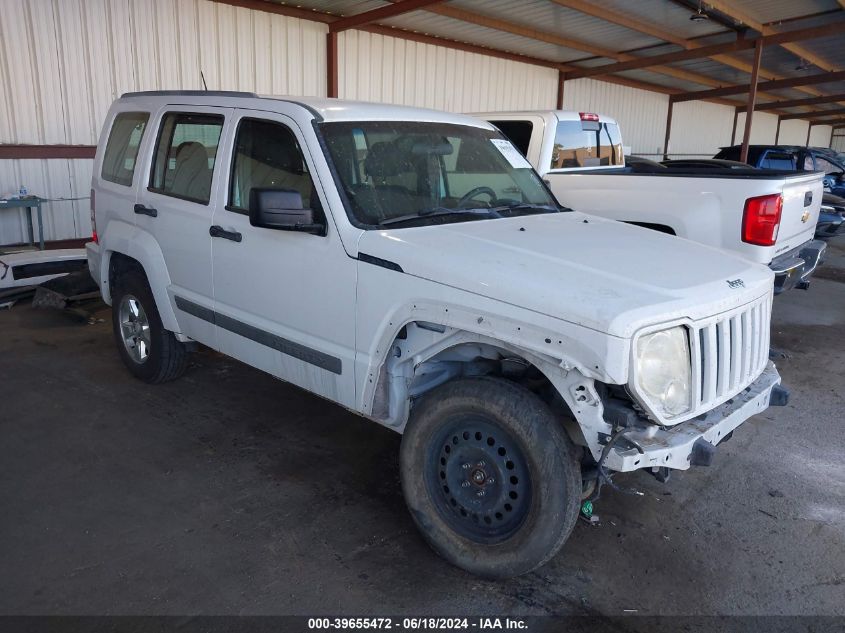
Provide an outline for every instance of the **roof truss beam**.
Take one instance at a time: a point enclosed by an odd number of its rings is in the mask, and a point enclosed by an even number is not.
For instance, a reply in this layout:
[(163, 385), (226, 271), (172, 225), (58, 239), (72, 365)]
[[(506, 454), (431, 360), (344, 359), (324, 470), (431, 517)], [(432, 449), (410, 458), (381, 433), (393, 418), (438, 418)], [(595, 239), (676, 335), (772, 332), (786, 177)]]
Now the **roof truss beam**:
[[(775, 90), (833, 82), (845, 80), (845, 71), (837, 71), (839, 72), (823, 73), (808, 76), (762, 82), (758, 83), (758, 90), (764, 91)], [(715, 98), (740, 94), (744, 94), (749, 91), (749, 84), (739, 84), (710, 90), (679, 93), (673, 97), (676, 102)]]
[(329, 28), (331, 32), (339, 32), (373, 23), (379, 20), (385, 19), (425, 8), (444, 1), (445, 0), (398, 0), (395, 4), (383, 6), (373, 10), (342, 18), (329, 24)]
[[(693, 39), (686, 39), (672, 32), (625, 14), (615, 11), (608, 11), (604, 8), (586, 0), (551, 0), (558, 5), (649, 35), (663, 41), (675, 44), (687, 50), (704, 46)], [(737, 57), (726, 54), (719, 54), (710, 57), (715, 61), (750, 75), (753, 69), (751, 64)], [(761, 66), (759, 70), (759, 76), (766, 80), (773, 80), (786, 78), (784, 76), (770, 71)], [(806, 94), (818, 96), (823, 94), (813, 87), (800, 87), (796, 89)], [(695, 11), (695, 7), (679, 0), (675, 4), (691, 11)], [(744, 29), (737, 29), (736, 25), (732, 23), (729, 28), (738, 31), (738, 35), (744, 34)], [(774, 95), (766, 95), (761, 92), (759, 96), (776, 99)], [(795, 19), (802, 19), (815, 16), (802, 16)]]
[[(787, 100), (760, 103), (755, 106), (755, 110), (774, 110), (793, 107), (802, 107), (830, 103), (834, 103), (840, 101), (845, 101), (845, 93), (826, 95), (815, 97), (801, 99)], [(739, 106), (739, 112), (745, 112), (746, 106)], [(806, 113), (810, 115), (815, 113)]]
[(819, 120), (810, 121), (810, 126), (831, 126), (835, 128), (845, 127), (845, 118), (840, 120), (828, 121), (817, 121)]
[[(437, 4), (425, 8), (424, 10), (453, 19), (551, 44), (584, 52), (594, 56), (621, 61), (640, 59), (632, 54), (617, 51), (551, 32), (532, 28), (512, 22), (466, 10), (449, 5)], [(682, 69), (659, 65), (651, 67), (649, 71), (705, 86), (717, 87), (723, 84), (711, 77)], [(560, 69), (566, 71), (574, 70), (561, 63)], [(395, 4), (398, 0), (389, 0)]]
[(820, 26), (763, 36), (753, 39), (738, 39), (734, 41), (720, 44), (703, 46), (683, 51), (643, 57), (635, 59), (576, 71), (566, 77), (572, 79), (602, 75), (649, 67), (662, 64), (714, 56), (720, 54), (745, 50), (754, 48), (756, 42), (766, 45), (780, 44), (785, 42), (798, 41), (828, 36), (845, 34), (845, 21)]
[[(730, 17), (758, 31), (764, 36), (779, 33), (776, 30), (759, 22), (743, 12), (735, 6), (736, 2), (727, 2), (723, 0), (706, 0), (708, 5), (721, 13)], [(783, 48), (823, 70), (833, 72), (840, 70), (839, 68), (800, 45), (793, 42), (780, 44)]]
[(833, 109), (826, 111), (817, 111), (805, 113), (780, 115), (780, 120), (807, 119), (814, 119), (816, 117), (839, 116), (845, 115), (845, 109)]

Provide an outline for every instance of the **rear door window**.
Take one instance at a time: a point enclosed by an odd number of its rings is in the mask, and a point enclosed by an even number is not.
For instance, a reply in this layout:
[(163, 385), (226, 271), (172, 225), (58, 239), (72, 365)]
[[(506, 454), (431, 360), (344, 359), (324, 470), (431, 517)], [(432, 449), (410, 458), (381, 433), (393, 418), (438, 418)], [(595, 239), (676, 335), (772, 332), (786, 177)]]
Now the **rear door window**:
[(624, 165), (624, 161), (621, 137), (617, 124), (589, 121), (561, 121), (557, 125), (550, 167), (551, 169)]
[(128, 187), (132, 185), (138, 151), (149, 119), (149, 112), (123, 112), (116, 115), (109, 136), (103, 158), (101, 176), (104, 180)]
[(220, 138), (225, 118), (221, 115), (173, 112), (165, 115), (162, 120), (151, 175), (149, 189), (155, 192), (203, 204), (209, 204), (213, 172)]

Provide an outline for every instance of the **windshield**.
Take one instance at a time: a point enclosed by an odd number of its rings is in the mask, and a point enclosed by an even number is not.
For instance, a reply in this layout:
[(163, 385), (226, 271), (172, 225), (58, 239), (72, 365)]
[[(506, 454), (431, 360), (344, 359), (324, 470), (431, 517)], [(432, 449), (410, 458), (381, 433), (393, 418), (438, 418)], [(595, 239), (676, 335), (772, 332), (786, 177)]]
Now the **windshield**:
[(495, 218), (534, 213), (558, 212), (560, 208), (535, 172), (515, 148), (496, 131), (464, 125), (399, 121), (325, 122), (320, 127), (347, 201), (347, 211), (354, 223), (364, 228), (414, 226)]
[(556, 130), (550, 169), (610, 166), (618, 166), (624, 163), (622, 143), (618, 127), (615, 123), (609, 123), (594, 121), (559, 121)]

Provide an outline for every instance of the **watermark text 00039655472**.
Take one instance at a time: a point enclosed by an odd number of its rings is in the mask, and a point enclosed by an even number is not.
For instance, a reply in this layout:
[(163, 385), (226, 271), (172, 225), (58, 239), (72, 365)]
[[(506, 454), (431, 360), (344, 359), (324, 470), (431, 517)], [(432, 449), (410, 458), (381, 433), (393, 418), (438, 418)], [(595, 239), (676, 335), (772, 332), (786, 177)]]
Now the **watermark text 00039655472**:
[(528, 626), (524, 619), (505, 617), (423, 617), (324, 617), (308, 618), (307, 626), (309, 630), (373, 630), (418, 631), (448, 631), (457, 630), (486, 632), (507, 630), (518, 631), (528, 630)]

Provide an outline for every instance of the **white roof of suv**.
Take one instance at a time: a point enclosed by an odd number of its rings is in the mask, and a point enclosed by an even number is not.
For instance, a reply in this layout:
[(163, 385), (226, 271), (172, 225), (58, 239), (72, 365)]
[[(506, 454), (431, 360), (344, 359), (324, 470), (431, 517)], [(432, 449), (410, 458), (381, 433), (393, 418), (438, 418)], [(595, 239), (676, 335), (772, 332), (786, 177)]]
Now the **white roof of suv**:
[(184, 90), (186, 91), (154, 91), (125, 93), (120, 99), (155, 99), (167, 103), (174, 103), (174, 97), (179, 98), (177, 102), (198, 105), (224, 105), (273, 111), (273, 102), (284, 102), (297, 104), (310, 111), (317, 119), (325, 121), (376, 121), (380, 120), (432, 122), (459, 124), (488, 129), (493, 127), (485, 122), (466, 115), (449, 113), (430, 109), (398, 105), (315, 97), (264, 95), (246, 92), (208, 91)]

